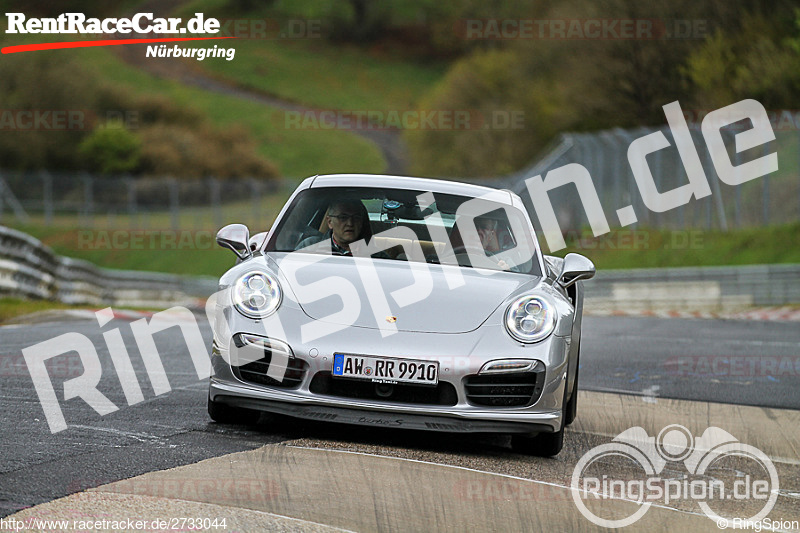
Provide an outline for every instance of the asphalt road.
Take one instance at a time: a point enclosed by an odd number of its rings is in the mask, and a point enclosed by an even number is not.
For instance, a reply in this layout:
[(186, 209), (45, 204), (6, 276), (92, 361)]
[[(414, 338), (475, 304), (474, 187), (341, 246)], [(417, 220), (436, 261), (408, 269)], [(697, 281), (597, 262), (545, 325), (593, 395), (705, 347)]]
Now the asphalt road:
[[(177, 333), (164, 332), (155, 336), (172, 391), (155, 397), (127, 322), (113, 321), (101, 329), (93, 322), (72, 322), (0, 328), (0, 500), (0, 517), (28, 506), (146, 472), (187, 464), (233, 452), (256, 449), (271, 443), (295, 441), (311, 447), (336, 443), (355, 444), (376, 451), (398, 448), (424, 454), (439, 453), (468, 458), (475, 466), (500, 461), (504, 468), (541, 464), (511, 453), (504, 437), (423, 434), (366, 428), (346, 428), (318, 423), (283, 421), (273, 427), (263, 422), (254, 428), (222, 426), (210, 422), (205, 410), (207, 383), (198, 379), (184, 343)], [(580, 379), (581, 389), (666, 398), (674, 398), (800, 409), (800, 367), (800, 330), (795, 323), (608, 317), (586, 317)], [(97, 348), (104, 370), (99, 388), (120, 410), (102, 417), (79, 398), (61, 403), (69, 429), (51, 435), (21, 352), (23, 348), (73, 330), (88, 336)], [(128, 407), (119, 382), (114, 374), (101, 332), (120, 327), (146, 401)], [(56, 392), (61, 390), (60, 383), (83, 372), (77, 354), (71, 353), (53, 360), (50, 371)], [(582, 449), (594, 444), (589, 437), (568, 434), (565, 452), (572, 445)], [(207, 327), (202, 329), (207, 342), (211, 335)]]
[(674, 319), (618, 317), (585, 317), (580, 376), (581, 387), (588, 390), (608, 392), (621, 392), (640, 395), (780, 408), (800, 409), (800, 326), (795, 322)]

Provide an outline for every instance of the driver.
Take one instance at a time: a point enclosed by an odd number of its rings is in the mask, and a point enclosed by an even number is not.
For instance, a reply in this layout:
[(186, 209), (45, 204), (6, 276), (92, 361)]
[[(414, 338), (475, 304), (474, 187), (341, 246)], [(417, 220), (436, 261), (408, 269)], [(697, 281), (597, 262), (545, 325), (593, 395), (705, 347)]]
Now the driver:
[(353, 199), (335, 200), (329, 207), (326, 215), (326, 223), (329, 229), (326, 233), (304, 239), (294, 248), (297, 250), (326, 242), (330, 244), (331, 254), (351, 256), (350, 244), (361, 239), (368, 240), (372, 235), (366, 208), (361, 201)]

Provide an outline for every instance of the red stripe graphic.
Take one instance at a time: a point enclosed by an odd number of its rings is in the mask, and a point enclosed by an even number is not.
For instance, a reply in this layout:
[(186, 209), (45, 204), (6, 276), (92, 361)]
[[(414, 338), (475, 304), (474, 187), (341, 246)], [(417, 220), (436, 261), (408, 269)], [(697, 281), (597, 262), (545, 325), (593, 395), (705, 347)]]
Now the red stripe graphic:
[(132, 44), (173, 42), (182, 41), (208, 40), (221, 39), (232, 39), (236, 37), (196, 37), (192, 38), (167, 38), (145, 39), (107, 40), (83, 41), (30, 44), (28, 45), (19, 45), (3, 47), (0, 51), (4, 54), (43, 50), (105, 46)]

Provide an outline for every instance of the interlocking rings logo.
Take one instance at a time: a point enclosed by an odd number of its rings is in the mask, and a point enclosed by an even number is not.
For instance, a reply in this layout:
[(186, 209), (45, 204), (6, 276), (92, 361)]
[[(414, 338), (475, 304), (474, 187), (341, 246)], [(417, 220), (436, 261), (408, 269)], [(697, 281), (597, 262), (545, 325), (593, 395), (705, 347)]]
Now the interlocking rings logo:
[[(608, 528), (618, 528), (633, 524), (645, 514), (652, 503), (665, 497), (668, 503), (671, 496), (681, 495), (685, 498), (701, 500), (730, 500), (735, 499), (766, 500), (760, 511), (746, 520), (759, 521), (765, 518), (774, 506), (778, 495), (779, 483), (777, 472), (771, 460), (763, 452), (752, 446), (740, 442), (730, 434), (717, 427), (709, 427), (696, 439), (687, 428), (677, 423), (662, 428), (657, 437), (650, 437), (642, 427), (633, 427), (623, 432), (610, 442), (591, 449), (576, 464), (571, 481), (573, 500), (582, 514), (593, 523)], [(741, 457), (756, 462), (765, 473), (765, 478), (752, 481), (750, 477), (735, 482), (732, 490), (717, 479), (703, 474), (723, 457)], [(628, 458), (641, 466), (647, 477), (644, 481), (609, 480), (604, 475), (602, 480), (587, 475), (587, 470), (597, 462), (615, 456)], [(612, 520), (599, 517), (588, 508), (584, 500), (588, 498), (608, 497), (621, 498), (615, 494), (608, 493), (623, 490), (622, 498), (639, 503), (638, 509), (626, 518)], [(689, 475), (703, 478), (689, 481), (685, 478), (682, 484), (673, 478), (664, 480), (659, 476), (667, 464), (682, 461)], [(718, 523), (725, 520), (710, 507), (707, 501), (698, 501), (698, 505), (707, 516)], [(677, 490), (672, 494), (670, 488)]]

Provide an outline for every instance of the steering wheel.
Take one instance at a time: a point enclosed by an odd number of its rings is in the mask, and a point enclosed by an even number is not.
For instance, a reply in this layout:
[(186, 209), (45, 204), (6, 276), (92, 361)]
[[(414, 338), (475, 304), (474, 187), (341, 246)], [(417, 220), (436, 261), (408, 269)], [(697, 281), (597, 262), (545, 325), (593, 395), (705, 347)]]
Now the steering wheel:
[(461, 245), (454, 248), (453, 250), (457, 263), (461, 266), (470, 266), (478, 268), (483, 268), (495, 270), (502, 268), (497, 261), (486, 255), (485, 250), (481, 247)]

